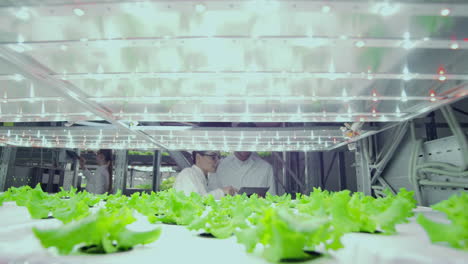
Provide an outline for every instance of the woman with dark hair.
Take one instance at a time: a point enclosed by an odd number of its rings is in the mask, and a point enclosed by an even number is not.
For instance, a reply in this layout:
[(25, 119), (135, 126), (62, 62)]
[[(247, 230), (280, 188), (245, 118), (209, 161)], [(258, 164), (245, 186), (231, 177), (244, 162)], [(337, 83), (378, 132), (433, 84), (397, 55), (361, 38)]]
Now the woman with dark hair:
[(80, 167), (83, 171), (83, 173), (87, 180), (86, 190), (91, 193), (100, 194), (107, 193), (112, 193), (112, 150), (108, 149), (102, 149), (97, 152), (96, 157), (96, 162), (98, 166), (93, 175), (85, 166), (86, 162), (84, 158), (80, 157)]
[(193, 192), (197, 193), (203, 196), (210, 194), (214, 196), (215, 199), (219, 199), (226, 195), (233, 195), (238, 191), (231, 186), (224, 187), (209, 191), (207, 189), (209, 176), (216, 171), (217, 166), (220, 156), (219, 152), (213, 151), (194, 151), (192, 154), (194, 162), (193, 166), (182, 170), (176, 177), (174, 185), (174, 189), (181, 191), (188, 195)]

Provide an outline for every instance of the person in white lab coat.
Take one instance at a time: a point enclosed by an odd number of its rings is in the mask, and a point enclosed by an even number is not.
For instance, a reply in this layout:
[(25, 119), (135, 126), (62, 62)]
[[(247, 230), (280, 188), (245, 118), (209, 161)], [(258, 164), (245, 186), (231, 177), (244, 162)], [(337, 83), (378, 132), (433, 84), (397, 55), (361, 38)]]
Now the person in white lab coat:
[(83, 171), (83, 175), (86, 177), (87, 181), (86, 189), (88, 192), (96, 194), (111, 193), (112, 187), (112, 150), (108, 149), (102, 149), (97, 152), (96, 157), (96, 162), (98, 166), (95, 172), (91, 173), (86, 167), (86, 162), (84, 158), (80, 157), (80, 167)]
[(214, 189), (219, 187), (217, 186), (232, 186), (237, 189), (244, 187), (269, 187), (268, 192), (272, 195), (276, 195), (276, 190), (272, 166), (267, 162), (253, 152), (247, 152), (234, 152), (234, 154), (227, 157), (220, 161), (220, 163), (216, 171), (216, 175), (214, 175), (210, 178), (209, 187), (208, 189)]
[(238, 191), (231, 186), (218, 187), (210, 191), (207, 190), (208, 180), (216, 170), (220, 156), (219, 152), (211, 151), (193, 151), (192, 156), (195, 164), (191, 167), (183, 169), (176, 177), (173, 188), (179, 191), (183, 191), (186, 195), (190, 195), (193, 192), (197, 193), (203, 196), (210, 194), (214, 196), (215, 199), (219, 199), (227, 194), (229, 195), (233, 195)]

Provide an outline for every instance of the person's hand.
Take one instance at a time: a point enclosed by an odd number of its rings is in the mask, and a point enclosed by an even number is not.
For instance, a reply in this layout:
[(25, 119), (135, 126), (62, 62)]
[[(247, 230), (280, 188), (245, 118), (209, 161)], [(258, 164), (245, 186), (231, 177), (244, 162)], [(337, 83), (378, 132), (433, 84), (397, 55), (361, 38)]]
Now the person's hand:
[(79, 161), (80, 167), (83, 171), (85, 168), (86, 161), (85, 160), (83, 157), (80, 157)]
[(238, 190), (235, 188), (231, 186), (227, 186), (222, 188), (223, 192), (227, 195), (234, 195), (236, 194)]

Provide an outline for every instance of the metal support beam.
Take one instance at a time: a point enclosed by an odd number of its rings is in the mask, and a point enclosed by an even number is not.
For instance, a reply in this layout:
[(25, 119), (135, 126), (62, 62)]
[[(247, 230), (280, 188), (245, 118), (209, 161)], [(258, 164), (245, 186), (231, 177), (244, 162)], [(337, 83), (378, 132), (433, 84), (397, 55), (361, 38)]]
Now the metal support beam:
[(8, 173), (14, 166), (16, 156), (17, 148), (15, 147), (6, 146), (2, 148), (1, 162), (0, 165), (0, 191), (6, 191), (5, 186), (6, 188), (6, 182), (8, 174)]
[(291, 193), (293, 192), (292, 187), (292, 181), (291, 176), (289, 176), (291, 168), (290, 167), (290, 154), (289, 152), (285, 152), (283, 163), (284, 164), (282, 164), (285, 169), (285, 184), (289, 193)]
[(307, 193), (310, 189), (310, 184), (309, 166), (309, 152), (304, 152), (304, 182), (305, 188), (303, 191), (304, 194), (309, 194)]
[(126, 181), (127, 173), (128, 161), (127, 150), (116, 150), (115, 153), (116, 156), (115, 161), (115, 177), (114, 190), (114, 194), (118, 190), (124, 191), (126, 187)]
[[(73, 162), (72, 166), (71, 168), (73, 172), (72, 181), (72, 185), (74, 188), (78, 188), (78, 178), (79, 164), (79, 160), (74, 159)], [(79, 155), (80, 155), (80, 150), (78, 149), (74, 149), (75, 152)]]
[[(286, 190), (286, 187), (282, 179), (283, 171), (283, 167), (279, 158), (279, 154), (277, 152), (276, 155), (272, 155), (273, 161), (273, 175), (275, 179), (275, 181), (276, 193), (279, 194), (284, 192), (288, 192)], [(280, 188), (281, 185), (282, 191)]]
[(323, 185), (325, 186), (327, 182), (332, 169), (334, 164), (335, 164), (336, 159), (337, 155), (338, 152), (333, 152), (332, 160), (331, 161), (328, 168), (323, 181)]
[(51, 166), (53, 167), (49, 168), (48, 180), (46, 190), (47, 193), (52, 193), (52, 189), (53, 183), (55, 176), (55, 166)]
[(344, 152), (339, 152), (338, 155), (339, 174), (339, 186), (340, 190), (343, 190), (347, 188), (346, 175), (345, 161)]
[(426, 137), (428, 141), (434, 140), (437, 139), (437, 130), (435, 118), (435, 112), (431, 112), (428, 116), (430, 118), (430, 122), (429, 123), (425, 123), (426, 133)]
[(319, 155), (319, 162), (320, 172), (319, 183), (319, 187), (323, 189), (325, 187), (324, 182), (325, 173), (324, 170), (324, 161), (323, 152), (320, 152)]
[(392, 192), (392, 194), (396, 195), (397, 192), (392, 188), (384, 178), (380, 177), (378, 180), (380, 184), (385, 188), (383, 189), (387, 189), (391, 191), (389, 192)]
[[(302, 183), (300, 170), (299, 169), (299, 157), (298, 152), (290, 152), (290, 159), (289, 161), (291, 170), (295, 173), (297, 178), (298, 178), (298, 181)], [(292, 189), (293, 193), (301, 192), (302, 188), (303, 190), (303, 184), (302, 187), (298, 184), (294, 182), (292, 182)]]
[[(287, 166), (287, 162), (286, 162), (283, 160), (281, 158), (278, 153), (273, 153), (273, 155), (275, 155), (282, 164), (285, 171), (286, 172), (290, 174), (291, 176), (300, 187), (302, 189), (304, 189), (304, 184), (300, 181), (295, 173)], [(287, 152), (283, 152), (283, 157), (285, 157), (286, 153)], [(288, 186), (287, 184), (284, 185)], [(289, 189), (288, 191), (290, 191)]]
[(371, 179), (368, 160), (362, 152), (363, 144), (362, 140), (358, 142), (357, 141), (356, 153), (355, 151), (356, 168), (357, 186), (357, 190), (364, 193), (366, 195), (371, 195)]
[(57, 171), (59, 171), (59, 180), (58, 184), (59, 188), (61, 183), (63, 185), (62, 175), (63, 177), (64, 175), (64, 167), (66, 154), (65, 153), (65, 149), (53, 149), (52, 154), (52, 163), (50, 168), (49, 169), (49, 175), (46, 190), (46, 192), (51, 193), (54, 191), (53, 188), (54, 181)]
[(371, 177), (371, 185), (375, 183), (381, 175), (394, 153), (406, 134), (408, 127), (409, 122), (405, 122), (399, 126), (396, 130), (396, 133), (399, 133), (395, 139), (391, 144), (388, 151), (384, 156), (377, 166), (375, 171)]
[(291, 191), (288, 189), (287, 174), (286, 167), (284, 162), (286, 159), (286, 152), (284, 151), (283, 150), (281, 158), (278, 154), (277, 159), (280, 163), (282, 167), (282, 179), (283, 185), (285, 189), (284, 188), (285, 193), (287, 193)]
[(155, 152), (154, 150), (153, 163), (153, 168), (152, 187), (152, 191), (154, 191), (155, 192), (160, 190), (161, 178), (160, 170), (161, 162), (161, 151), (157, 150)]
[(130, 181), (130, 186), (128, 187), (133, 188), (133, 182), (134, 170), (132, 167), (130, 170), (130, 179), (129, 183)]

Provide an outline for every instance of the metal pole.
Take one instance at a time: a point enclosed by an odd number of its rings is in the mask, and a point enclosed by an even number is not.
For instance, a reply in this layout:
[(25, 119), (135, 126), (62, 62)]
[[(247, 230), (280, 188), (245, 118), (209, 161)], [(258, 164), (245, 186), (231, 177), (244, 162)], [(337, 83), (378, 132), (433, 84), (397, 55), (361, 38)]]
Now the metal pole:
[(157, 150), (154, 152), (153, 163), (153, 170), (152, 187), (152, 191), (154, 191), (155, 192), (160, 190), (161, 178), (160, 170), (161, 162), (161, 151)]
[(371, 179), (368, 161), (365, 156), (362, 152), (363, 150), (362, 151), (363, 146), (362, 141), (357, 142), (357, 143), (355, 155), (356, 159), (355, 158), (356, 162), (355, 161), (356, 166), (357, 188), (358, 191), (362, 192), (366, 195), (371, 195)]
[(52, 152), (52, 163), (50, 168), (49, 169), (49, 176), (47, 185), (46, 192), (51, 193), (52, 193), (53, 190), (52, 190), (54, 178), (55, 176), (55, 171), (58, 166), (58, 156), (57, 149), (54, 149)]
[[(387, 165), (399, 145), (402, 141), (405, 135), (408, 128), (408, 122), (404, 122), (406, 123), (401, 124), (395, 132), (398, 133), (397, 137), (393, 143), (388, 150), (388, 153), (384, 154), (383, 160), (381, 162), (380, 166), (376, 168), (375, 172), (371, 177), (371, 185), (375, 183)], [(367, 166), (368, 164), (369, 160), (368, 162), (367, 160)]]
[(430, 122), (429, 123), (425, 123), (427, 140), (430, 141), (437, 139), (437, 129), (435, 119), (435, 112), (431, 112), (428, 116), (430, 118)]
[[(283, 166), (283, 178), (285, 182), (284, 186), (288, 186), (287, 182), (286, 181), (286, 172), (288, 172), (300, 187), (300, 188), (304, 188), (304, 186), (302, 182), (300, 182), (300, 181), (295, 173), (288, 167), (287, 166), (287, 162), (281, 159), (281, 158), (278, 153), (273, 153), (282, 164)], [(286, 152), (283, 152), (283, 157), (287, 156), (286, 155)], [(287, 190), (290, 191), (290, 190), (291, 189)]]
[(304, 152), (304, 181), (305, 185), (303, 191), (304, 194), (308, 194), (308, 193), (310, 189), (309, 168), (308, 170), (309, 161), (309, 157), (308, 152)]
[(6, 191), (6, 182), (8, 174), (8, 173), (13, 167), (15, 161), (17, 148), (16, 147), (5, 146), (2, 150), (1, 162), (0, 167), (0, 191)]
[(336, 159), (337, 155), (337, 152), (333, 152), (332, 160), (331, 161), (328, 168), (323, 181), (323, 185), (325, 186), (327, 182), (332, 169), (334, 164), (335, 164)]
[(124, 191), (126, 187), (127, 166), (128, 162), (127, 158), (127, 150), (116, 150), (115, 155), (116, 153), (115, 166), (115, 189), (114, 187), (115, 192), (118, 190)]
[(282, 153), (282, 160), (280, 157), (279, 161), (280, 160), (282, 164), (283, 180), (283, 184), (285, 187), (285, 191), (286, 193), (290, 192), (289, 186), (287, 180), (287, 166), (285, 160), (286, 162), (286, 153), (284, 150)]
[(342, 190), (346, 189), (347, 184), (346, 182), (346, 178), (345, 159), (344, 154), (343, 152), (339, 152), (338, 155), (339, 173), (339, 186), (340, 190)]
[[(73, 161), (72, 168), (71, 168), (73, 172), (72, 181), (72, 186), (76, 188), (78, 188), (78, 179), (79, 161), (75, 159)], [(75, 152), (79, 155), (80, 155), (80, 150), (78, 149), (74, 149)], [(41, 150), (42, 152), (42, 149)]]
[(131, 168), (130, 171), (130, 188), (133, 188), (133, 182), (134, 168)]
[(47, 185), (46, 190), (46, 192), (51, 193), (52, 191), (52, 187), (55, 174), (55, 167), (54, 165), (50, 168), (49, 169), (49, 176)]
[(319, 187), (323, 189), (325, 188), (324, 183), (324, 161), (323, 152), (319, 152), (319, 162), (320, 172), (319, 183)]

